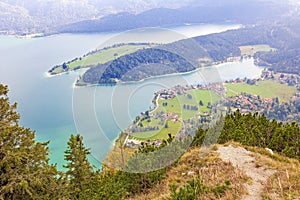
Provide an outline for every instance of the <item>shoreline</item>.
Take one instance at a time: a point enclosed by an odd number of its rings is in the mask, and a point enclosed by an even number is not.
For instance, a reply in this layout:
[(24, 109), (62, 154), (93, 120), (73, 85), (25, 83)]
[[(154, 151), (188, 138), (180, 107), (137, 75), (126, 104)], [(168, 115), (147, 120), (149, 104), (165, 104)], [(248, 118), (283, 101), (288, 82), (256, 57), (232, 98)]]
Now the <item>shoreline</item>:
[(79, 73), (79, 75), (83, 75), (82, 71), (86, 72), (89, 68), (88, 67), (84, 67), (76, 70), (68, 71), (67, 71), (59, 73), (53, 75), (48, 72), (48, 71), (43, 73), (43, 76), (46, 78), (52, 78), (58, 76), (67, 75), (73, 73)]
[[(129, 29), (118, 31), (105, 31), (85, 32), (61, 32), (55, 31), (55, 30), (43, 33), (41, 32), (22, 33), (16, 33), (15, 31), (11, 30), (0, 31), (0, 37), (1, 35), (8, 36), (13, 36), (17, 38), (24, 39), (35, 38), (53, 36), (51, 35), (68, 34), (108, 34), (113, 33), (111, 34), (116, 34), (120, 32), (125, 32), (138, 29), (149, 28), (147, 27), (139, 27), (137, 28)], [(202, 25), (229, 25), (233, 26), (227, 30), (231, 30), (238, 29), (245, 27), (243, 26), (246, 26), (240, 23), (235, 23), (232, 21), (224, 20), (226, 21), (219, 21), (209, 22), (199, 22), (183, 23), (179, 23), (170, 25), (158, 26), (153, 28), (170, 29), (180, 27), (186, 27)], [(215, 32), (214, 33), (210, 33), (210, 34), (214, 34)], [(198, 35), (196, 36), (200, 36), (202, 35)]]
[(23, 34), (19, 34), (11, 32), (12, 33), (8, 32), (2, 32), (1, 31), (0, 36), (9, 36), (21, 39), (30, 39), (37, 38), (46, 37), (48, 36), (47, 34), (36, 32), (38, 33)]

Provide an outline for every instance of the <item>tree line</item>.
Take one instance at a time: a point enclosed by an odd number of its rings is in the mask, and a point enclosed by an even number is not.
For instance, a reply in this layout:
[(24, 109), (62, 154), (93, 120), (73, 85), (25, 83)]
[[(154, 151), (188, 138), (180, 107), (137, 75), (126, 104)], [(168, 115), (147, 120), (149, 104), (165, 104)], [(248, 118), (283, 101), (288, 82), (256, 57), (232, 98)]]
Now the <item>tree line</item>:
[[(293, 158), (300, 160), (300, 127), (296, 122), (284, 123), (274, 120), (276, 119), (271, 120), (267, 118), (264, 114), (260, 115), (256, 113), (241, 114), (239, 110), (224, 117), (222, 117), (215, 127), (208, 129), (203, 129), (199, 128), (196, 133), (192, 145), (195, 146), (201, 146), (209, 137), (214, 138), (214, 134), (219, 134), (217, 139), (217, 143), (223, 144), (229, 141), (236, 141), (248, 146), (255, 146), (263, 148), (269, 148), (275, 151), (288, 157)], [(218, 131), (215, 130), (222, 130)]]

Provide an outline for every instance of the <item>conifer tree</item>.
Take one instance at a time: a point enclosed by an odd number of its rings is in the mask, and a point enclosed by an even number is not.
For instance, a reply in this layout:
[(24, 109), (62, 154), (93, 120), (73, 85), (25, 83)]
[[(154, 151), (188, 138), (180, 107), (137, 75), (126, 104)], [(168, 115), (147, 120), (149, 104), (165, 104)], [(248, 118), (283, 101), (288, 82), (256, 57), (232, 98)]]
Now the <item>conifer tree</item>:
[(84, 196), (89, 195), (87, 194), (93, 193), (92, 188), (89, 184), (93, 183), (92, 179), (97, 179), (92, 167), (88, 160), (87, 155), (91, 154), (90, 153), (90, 149), (85, 148), (82, 136), (78, 135), (71, 135), (69, 140), (67, 144), (68, 144), (67, 150), (65, 152), (65, 159), (67, 163), (64, 167), (67, 169), (66, 174), (69, 181), (69, 193), (71, 198), (78, 199), (84, 199)]
[(19, 121), (20, 115), (16, 112), (17, 104), (15, 103), (11, 105), (8, 96), (8, 87), (0, 84), (0, 199), (49, 199), (59, 195), (58, 184), (60, 181), (56, 178), (59, 177), (55, 166), (48, 165), (48, 142), (42, 143), (34, 141), (35, 134), (34, 131), (19, 125)]

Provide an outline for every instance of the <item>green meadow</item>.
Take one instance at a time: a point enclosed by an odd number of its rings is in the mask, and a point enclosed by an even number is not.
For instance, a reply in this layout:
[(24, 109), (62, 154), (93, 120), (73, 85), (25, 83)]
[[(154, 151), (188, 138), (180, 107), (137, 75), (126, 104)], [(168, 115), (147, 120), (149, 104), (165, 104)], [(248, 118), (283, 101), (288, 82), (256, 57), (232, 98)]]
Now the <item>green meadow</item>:
[(138, 132), (131, 135), (134, 139), (142, 140), (143, 141), (148, 140), (167, 139), (168, 139), (168, 134), (171, 134), (172, 136), (176, 136), (179, 131), (181, 130), (182, 124), (181, 122), (175, 122), (167, 120), (168, 126), (168, 128), (163, 127), (165, 126), (161, 126), (160, 125), (159, 130), (143, 132)]
[[(123, 56), (129, 54), (133, 53), (139, 50), (140, 49), (148, 47), (150, 45), (121, 45), (123, 46), (119, 46), (106, 49), (102, 49), (100, 50), (78, 59), (72, 62), (68, 63), (67, 64), (68, 70), (71, 71), (75, 69), (77, 67), (87, 67), (99, 64), (102, 64), (115, 59)], [(61, 65), (54, 70), (55, 73), (59, 73), (63, 72), (63, 70), (62, 65)]]
[(291, 96), (297, 92), (297, 91), (296, 87), (288, 86), (285, 84), (281, 84), (271, 80), (268, 80), (264, 81), (260, 81), (255, 84), (256, 85), (251, 85), (244, 83), (232, 83), (225, 84), (226, 90), (227, 88), (226, 96), (231, 97), (231, 96), (235, 96), (243, 92), (250, 94), (258, 95), (263, 98), (271, 98), (278, 97), (280, 102), (287, 102)]
[(268, 45), (263, 44), (259, 45), (254, 45), (244, 46), (240, 46), (240, 50), (242, 55), (245, 55), (254, 56), (255, 53), (259, 52), (263, 52), (276, 51), (276, 49), (274, 48), (272, 48)]
[[(156, 111), (162, 111), (166, 113), (169, 112), (178, 114), (179, 118), (188, 119), (193, 118), (196, 114), (210, 111), (207, 107), (209, 102), (213, 104), (214, 103), (220, 100), (221, 98), (212, 91), (206, 90), (191, 90), (186, 92), (188, 93), (186, 94), (177, 96), (174, 98), (170, 100), (159, 100), (159, 107)], [(183, 108), (184, 105), (197, 106), (199, 110), (197, 111), (192, 110), (184, 109)], [(203, 105), (204, 106), (199, 106), (200, 100), (202, 101)], [(189, 94), (193, 97), (192, 98), (188, 98), (188, 94)], [(167, 103), (167, 106), (163, 106), (163, 103)]]

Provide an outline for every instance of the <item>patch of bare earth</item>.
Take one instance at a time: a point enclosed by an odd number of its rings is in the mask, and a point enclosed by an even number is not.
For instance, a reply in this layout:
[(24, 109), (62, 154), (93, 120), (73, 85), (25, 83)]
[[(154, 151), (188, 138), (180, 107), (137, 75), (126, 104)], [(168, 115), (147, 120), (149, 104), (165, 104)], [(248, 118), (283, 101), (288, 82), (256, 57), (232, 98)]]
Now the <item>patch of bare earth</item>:
[(219, 154), (221, 159), (226, 162), (230, 162), (233, 166), (238, 168), (244, 172), (252, 180), (248, 183), (244, 183), (248, 191), (248, 194), (243, 196), (241, 199), (246, 200), (258, 200), (262, 199), (262, 193), (267, 182), (270, 176), (274, 174), (276, 171), (271, 169), (267, 166), (262, 166), (258, 165), (255, 158), (253, 153), (241, 147), (234, 147), (231, 145), (227, 146), (220, 146), (217, 151)]

